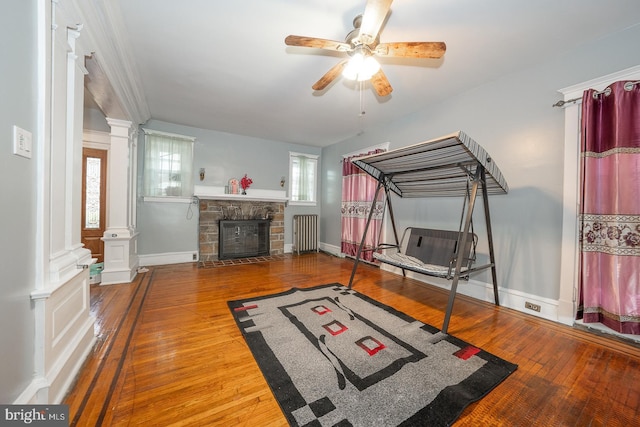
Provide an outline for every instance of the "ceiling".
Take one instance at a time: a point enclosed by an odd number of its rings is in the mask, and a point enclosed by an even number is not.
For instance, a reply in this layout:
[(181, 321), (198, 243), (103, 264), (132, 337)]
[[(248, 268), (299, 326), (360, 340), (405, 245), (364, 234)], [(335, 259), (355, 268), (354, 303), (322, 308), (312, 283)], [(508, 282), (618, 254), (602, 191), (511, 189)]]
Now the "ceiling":
[(313, 146), (326, 146), (353, 136), (370, 127), (390, 122), (462, 92), (562, 55), (580, 45), (640, 23), (640, 3), (636, 0), (540, 0), (530, 1), (494, 0), (395, 0), (381, 34), (381, 42), (404, 41), (445, 41), (448, 49), (442, 59), (379, 59), (394, 90), (390, 96), (380, 99), (367, 82), (362, 92), (351, 82), (340, 77), (320, 93), (310, 87), (339, 60), (339, 54), (308, 48), (286, 47), (283, 40), (290, 34), (317, 37), (342, 41), (352, 28), (353, 18), (364, 10), (366, 0), (116, 0), (120, 11), (124, 33), (118, 36), (129, 44), (152, 119), (206, 129)]

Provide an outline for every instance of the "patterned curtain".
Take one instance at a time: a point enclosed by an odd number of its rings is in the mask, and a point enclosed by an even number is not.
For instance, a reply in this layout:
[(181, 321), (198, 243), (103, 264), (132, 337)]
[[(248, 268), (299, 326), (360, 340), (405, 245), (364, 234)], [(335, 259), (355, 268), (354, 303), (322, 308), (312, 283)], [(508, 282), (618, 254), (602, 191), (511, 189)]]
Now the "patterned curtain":
[[(352, 159), (358, 156), (343, 159), (342, 190), (341, 219), (342, 225), (341, 252), (348, 256), (355, 257), (363, 236), (365, 227), (371, 208), (378, 182), (352, 163)], [(366, 261), (373, 262), (373, 253), (371, 249), (377, 248), (384, 212), (384, 189), (381, 190), (374, 208), (374, 213), (366, 237), (361, 259)], [(386, 151), (379, 149), (362, 155), (375, 154)]]
[(583, 318), (585, 323), (599, 322), (620, 333), (640, 335), (640, 86), (639, 82), (616, 82), (602, 92), (587, 90), (583, 95), (581, 150), (581, 239), (579, 277), (580, 295), (578, 318)]

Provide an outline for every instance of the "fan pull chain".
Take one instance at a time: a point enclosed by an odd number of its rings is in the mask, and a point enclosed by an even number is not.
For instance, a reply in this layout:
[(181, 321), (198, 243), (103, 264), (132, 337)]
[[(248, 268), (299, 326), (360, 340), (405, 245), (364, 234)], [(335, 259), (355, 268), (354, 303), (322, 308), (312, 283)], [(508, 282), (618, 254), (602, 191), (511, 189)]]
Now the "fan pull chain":
[(359, 116), (363, 118), (366, 113), (364, 106), (364, 89), (365, 81), (360, 81), (358, 82), (359, 86), (359, 99), (360, 111)]
[(362, 135), (364, 132), (364, 126), (365, 114), (366, 114), (364, 106), (364, 81), (357, 82), (359, 95), (359, 110), (358, 119), (359, 131), (357, 135)]

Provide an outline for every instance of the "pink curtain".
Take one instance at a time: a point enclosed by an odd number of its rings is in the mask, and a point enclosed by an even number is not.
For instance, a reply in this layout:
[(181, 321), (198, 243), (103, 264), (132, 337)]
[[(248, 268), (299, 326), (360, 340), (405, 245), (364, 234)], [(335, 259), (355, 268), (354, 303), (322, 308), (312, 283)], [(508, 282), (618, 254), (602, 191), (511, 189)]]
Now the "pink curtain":
[[(354, 157), (343, 159), (341, 219), (342, 234), (341, 241), (341, 252), (349, 256), (355, 257), (363, 236), (365, 227), (372, 205), (378, 183), (375, 179), (363, 171), (351, 162)], [(371, 223), (367, 232), (365, 243), (360, 259), (373, 262), (373, 249), (377, 247), (384, 213), (384, 190), (381, 189), (375, 205)], [(362, 155), (376, 154), (385, 150), (377, 150)]]
[(640, 334), (640, 86), (639, 82), (616, 82), (601, 93), (594, 90), (587, 90), (583, 95), (581, 150), (581, 238), (579, 274), (580, 300), (578, 318), (582, 317), (585, 323), (599, 322), (618, 332), (628, 334)]

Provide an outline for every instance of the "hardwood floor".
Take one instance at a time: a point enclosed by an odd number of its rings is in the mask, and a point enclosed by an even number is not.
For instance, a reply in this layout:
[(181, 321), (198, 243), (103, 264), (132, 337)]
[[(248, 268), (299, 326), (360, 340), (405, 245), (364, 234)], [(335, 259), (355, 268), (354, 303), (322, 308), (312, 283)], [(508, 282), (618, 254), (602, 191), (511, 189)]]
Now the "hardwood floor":
[[(97, 343), (65, 401), (70, 407), (71, 425), (82, 426), (283, 426), (287, 423), (227, 307), (227, 301), (326, 283), (348, 283), (352, 261), (321, 254), (308, 254), (265, 263), (213, 268), (199, 268), (195, 263), (153, 267), (130, 284), (91, 287), (91, 308), (96, 317)], [(457, 296), (448, 333), (519, 365), (518, 370), (484, 398), (468, 407), (455, 424), (461, 426), (639, 426), (640, 404), (640, 348), (462, 296)], [(447, 291), (361, 264), (354, 285), (354, 289), (436, 327), (441, 327), (447, 296)]]

